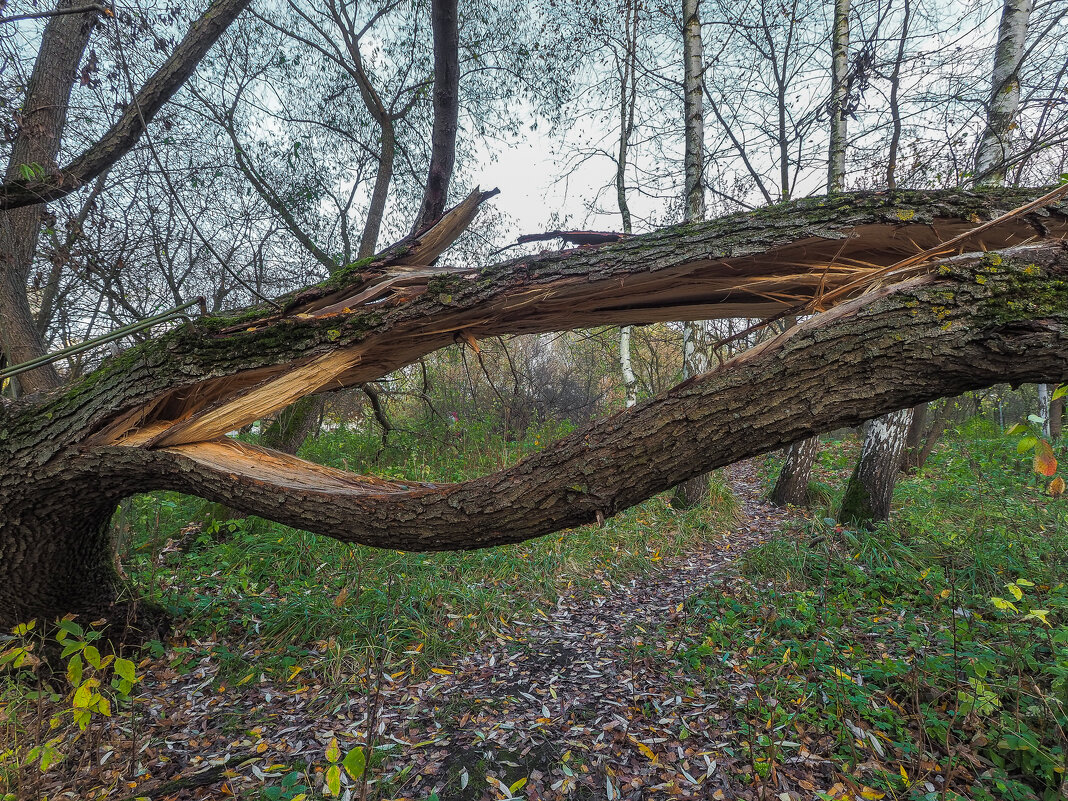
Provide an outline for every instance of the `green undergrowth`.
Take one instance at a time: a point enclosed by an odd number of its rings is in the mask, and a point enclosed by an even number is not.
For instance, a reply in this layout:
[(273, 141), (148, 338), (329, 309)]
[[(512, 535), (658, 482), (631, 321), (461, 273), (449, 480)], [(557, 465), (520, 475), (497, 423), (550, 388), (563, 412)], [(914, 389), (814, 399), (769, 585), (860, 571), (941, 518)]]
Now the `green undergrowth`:
[[(709, 590), (691, 603), (696, 631), (683, 654), (692, 675), (714, 686), (740, 686), (738, 713), (753, 784), (773, 786), (773, 775), (809, 797), (1050, 800), (1064, 798), (1068, 679), (1068, 501), (1050, 498), (1013, 441), (981, 422), (971, 422), (939, 448), (923, 471), (898, 483), (893, 520), (873, 531), (850, 531), (818, 516), (799, 532), (783, 534), (748, 552), (742, 561), (740, 581), (727, 593)], [(849, 449), (827, 448), (817, 481), (826, 483), (829, 509), (836, 503)]]
[[(120, 516), (127, 540), (125, 566), (139, 592), (164, 605), (178, 622), (180, 636), (214, 642), (223, 666), (220, 682), (263, 670), (285, 673), (297, 665), (341, 677), (369, 659), (411, 662), (415, 672), (442, 664), (515, 620), (546, 614), (562, 590), (589, 591), (658, 568), (666, 560), (722, 533), (735, 514), (732, 495), (718, 482), (710, 506), (682, 513), (672, 510), (666, 498), (655, 498), (606, 522), (513, 545), (468, 552), (408, 553), (348, 544), (254, 518), (212, 523), (199, 532), (183, 528), (202, 502), (169, 492), (137, 497)], [(541, 448), (568, 427), (534, 429), (521, 441), (508, 441), (485, 430), (396, 432), (384, 450), (376, 434), (341, 429), (309, 442), (300, 455), (318, 462), (402, 480), (457, 481), (497, 469)]]

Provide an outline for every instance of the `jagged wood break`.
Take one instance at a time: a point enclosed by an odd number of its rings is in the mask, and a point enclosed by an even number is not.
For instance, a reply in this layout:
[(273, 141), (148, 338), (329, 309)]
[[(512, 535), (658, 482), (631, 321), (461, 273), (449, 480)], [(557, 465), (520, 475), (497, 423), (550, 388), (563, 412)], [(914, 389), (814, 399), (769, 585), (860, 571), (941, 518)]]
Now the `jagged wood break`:
[[(1068, 210), (1056, 204), (1033, 210), (961, 242), (926, 269), (886, 275), (885, 268), (1030, 201), (1040, 193), (1026, 190), (974, 194), (958, 192), (851, 195), (811, 199), (703, 223), (675, 227), (606, 245), (545, 253), (469, 271), (430, 266), (470, 220), (488, 193), (474, 193), (429, 230), (314, 287), (278, 299), (283, 312), (267, 305), (196, 322), (125, 352), (67, 389), (2, 406), (0, 421), (0, 623), (68, 611), (102, 613), (114, 602), (118, 587), (110, 557), (108, 522), (119, 500), (135, 492), (172, 488), (328, 536), (382, 547), (427, 550), (474, 548), (526, 539), (608, 516), (696, 474), (834, 428), (927, 400), (999, 383), (1068, 379), (1068, 257), (1059, 241), (1068, 233)], [(224, 434), (307, 395), (371, 381), (445, 345), (500, 334), (556, 331), (600, 324), (768, 315), (825, 297), (838, 304), (755, 349), (642, 405), (594, 423), (509, 469), (452, 486), (400, 483), (346, 473), (227, 439)]]

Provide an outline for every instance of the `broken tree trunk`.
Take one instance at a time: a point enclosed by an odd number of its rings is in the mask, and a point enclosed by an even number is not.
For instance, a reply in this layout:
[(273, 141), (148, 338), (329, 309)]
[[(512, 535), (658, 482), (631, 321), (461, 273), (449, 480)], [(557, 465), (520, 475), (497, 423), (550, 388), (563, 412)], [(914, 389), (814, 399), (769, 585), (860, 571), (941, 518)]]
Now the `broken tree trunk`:
[[(878, 273), (881, 286), (863, 288), (857, 278), (1017, 205), (1035, 193), (1007, 191), (995, 193), (909, 193), (818, 198), (705, 223), (684, 225), (604, 246), (525, 257), (473, 271), (425, 267), (445, 246), (441, 231), (345, 269), (321, 285), (280, 298), (279, 304), (198, 320), (120, 354), (68, 387), (0, 404), (0, 624), (72, 611), (102, 614), (120, 591), (111, 561), (108, 522), (119, 500), (133, 493), (163, 489), (186, 492), (273, 520), (347, 541), (411, 550), (470, 549), (523, 540), (613, 514), (692, 476), (833, 428), (846, 426), (931, 399), (1003, 382), (1062, 381), (1068, 377), (1068, 253), (1040, 237), (1068, 233), (1068, 210), (1052, 206), (984, 232), (982, 245), (1002, 252), (946, 254), (941, 261), (902, 275)], [(856, 288), (839, 305), (659, 397), (589, 426), (511, 468), (452, 486), (402, 483), (346, 473), (231, 440), (226, 434), (310, 394), (360, 384), (391, 372), (444, 345), (503, 333), (544, 332), (596, 325), (775, 313), (806, 298), (816, 300), (847, 283)], [(482, 196), (474, 195), (443, 218), (442, 227), (472, 216)]]

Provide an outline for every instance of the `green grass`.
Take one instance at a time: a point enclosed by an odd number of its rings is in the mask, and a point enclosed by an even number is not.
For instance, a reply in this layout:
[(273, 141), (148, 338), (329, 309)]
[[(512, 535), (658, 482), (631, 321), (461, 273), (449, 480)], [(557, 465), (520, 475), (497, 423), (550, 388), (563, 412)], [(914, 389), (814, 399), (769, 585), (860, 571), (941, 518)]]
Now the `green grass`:
[[(1051, 499), (1011, 440), (980, 422), (972, 422), (941, 446), (923, 472), (898, 483), (893, 520), (871, 532), (847, 530), (817, 516), (804, 532), (782, 535), (748, 553), (741, 563), (742, 580), (729, 595), (709, 591), (693, 603), (697, 631), (684, 654), (692, 673), (713, 685), (725, 683), (723, 664), (730, 661), (756, 685), (739, 711), (754, 783), (762, 784), (773, 771), (801, 781), (787, 760), (805, 748), (833, 762), (837, 784), (889, 798), (1051, 799), (1064, 797), (1068, 689), (1068, 501)], [(818, 477), (834, 510), (855, 448), (827, 447)]]
[[(470, 552), (406, 553), (348, 544), (253, 518), (210, 526), (182, 548), (156, 554), (196, 512), (201, 502), (167, 492), (136, 498), (124, 512), (128, 544), (125, 566), (138, 591), (168, 608), (187, 636), (228, 642), (223, 680), (264, 666), (250, 664), (241, 643), (255, 639), (270, 669), (288, 670), (297, 663), (324, 669), (340, 678), (384, 647), (388, 657), (413, 656), (417, 669), (440, 664), (512, 620), (544, 613), (564, 589), (585, 590), (657, 568), (664, 560), (693, 548), (703, 539), (721, 534), (736, 512), (730, 491), (716, 478), (708, 506), (683, 513), (673, 511), (665, 497), (655, 498), (610, 520), (602, 528), (586, 527), (519, 544)], [(522, 442), (508, 442), (487, 432), (453, 434), (449, 429), (396, 435), (384, 451), (376, 435), (341, 430), (309, 442), (301, 455), (317, 462), (366, 471), (374, 461), (377, 475), (433, 481), (461, 480), (510, 464), (567, 431), (567, 426), (532, 430)], [(446, 443), (438, 448), (426, 448), (428, 438)]]

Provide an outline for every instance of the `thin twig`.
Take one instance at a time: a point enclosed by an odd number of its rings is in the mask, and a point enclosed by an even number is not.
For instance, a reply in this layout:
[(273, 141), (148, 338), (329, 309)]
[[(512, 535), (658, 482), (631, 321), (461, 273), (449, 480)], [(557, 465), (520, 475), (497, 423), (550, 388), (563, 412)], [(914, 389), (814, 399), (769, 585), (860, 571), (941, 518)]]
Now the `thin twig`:
[(283, 311), (282, 306), (275, 301), (261, 294), (235, 272), (227, 263), (201, 231), (178, 194), (159, 156), (149, 132), (147, 122), (143, 116), (126, 60), (117, 21), (112, 15), (115, 22), (115, 36), (120, 64), (127, 82), (133, 104), (142, 124), (143, 134), (153, 160), (158, 168), (170, 194), (194, 232), (206, 248), (230, 276), (255, 297), (275, 307), (279, 312)]
[(114, 16), (112, 10), (100, 4), (90, 4), (90, 5), (68, 8), (62, 8), (44, 12), (37, 12), (15, 15), (7, 17), (0, 17), (0, 24), (54, 17), (73, 14), (94, 12), (104, 14), (107, 16)]

